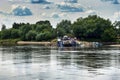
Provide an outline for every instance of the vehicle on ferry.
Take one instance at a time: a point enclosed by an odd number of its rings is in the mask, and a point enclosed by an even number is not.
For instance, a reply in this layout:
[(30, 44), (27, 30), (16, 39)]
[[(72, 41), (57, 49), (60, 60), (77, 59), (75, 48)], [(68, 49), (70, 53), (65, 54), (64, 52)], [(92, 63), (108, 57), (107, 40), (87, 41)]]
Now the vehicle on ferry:
[(65, 35), (63, 38), (58, 38), (58, 47), (76, 47), (77, 41), (76, 43), (76, 38), (72, 38)]

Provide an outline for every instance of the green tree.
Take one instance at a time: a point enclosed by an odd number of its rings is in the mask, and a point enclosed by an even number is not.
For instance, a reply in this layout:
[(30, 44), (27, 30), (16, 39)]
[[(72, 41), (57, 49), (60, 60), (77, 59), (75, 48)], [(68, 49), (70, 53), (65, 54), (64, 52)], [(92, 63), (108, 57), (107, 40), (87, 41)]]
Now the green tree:
[[(78, 20), (74, 22), (72, 26), (73, 31), (75, 36), (80, 39), (86, 39), (84, 40), (94, 39), (94, 40), (98, 39), (102, 41), (104, 39), (102, 39), (104, 34), (102, 34), (106, 31), (105, 30), (109, 29), (107, 30), (113, 29), (113, 30), (110, 31), (114, 31), (114, 26), (113, 27), (110, 20), (108, 20), (104, 19), (96, 15), (91, 15), (93, 16), (89, 16), (85, 18), (81, 18), (77, 19)], [(115, 38), (115, 33), (114, 36)]]
[(30, 41), (36, 40), (36, 37), (37, 33), (35, 31), (31, 30), (26, 34), (26, 39)]
[(44, 38), (44, 33), (39, 33), (38, 35), (37, 33), (36, 40), (38, 41), (42, 41)]
[(118, 36), (116, 37), (120, 37), (120, 21), (115, 21), (113, 24)]
[(47, 31), (37, 34), (36, 39), (38, 41), (49, 41), (52, 37), (52, 36), (51, 32)]
[(6, 29), (6, 25), (3, 24), (1, 30), (5, 30)]
[(35, 29), (37, 33), (38, 31), (38, 33), (42, 31), (45, 27), (44, 27), (41, 25), (36, 25), (36, 29)]
[(53, 39), (57, 37), (57, 30), (53, 28), (50, 32), (51, 32), (52, 38)]
[[(25, 23), (13, 23), (12, 28), (16, 29), (20, 29), (20, 27), (26, 25)], [(28, 23), (27, 23), (28, 25), (30, 24)]]
[(102, 41), (107, 42), (111, 42), (112, 40), (112, 42), (116, 41), (116, 33), (114, 29), (110, 28), (111, 29), (106, 29), (102, 35)]
[(42, 25), (46, 24), (48, 26), (52, 28), (51, 23), (47, 20), (43, 21), (39, 21), (35, 23), (38, 25)]
[(18, 29), (11, 29), (11, 38), (16, 39), (14, 38), (19, 38), (20, 37), (20, 33)]
[[(63, 36), (65, 34), (70, 34), (71, 32), (71, 21), (67, 20), (62, 20), (61, 22), (57, 24), (57, 29), (58, 35)], [(62, 33), (63, 32), (65, 33)]]
[(1, 31), (1, 39), (10, 39), (11, 37), (11, 30), (10, 29), (6, 29), (6, 30)]
[(28, 40), (26, 39), (26, 35), (31, 29), (32, 31), (32, 29), (30, 25), (26, 24), (26, 25), (21, 26), (20, 31), (20, 35), (22, 40)]
[(57, 31), (57, 36), (60, 37), (66, 35), (66, 33), (64, 29), (62, 28), (58, 28)]
[(45, 31), (44, 34), (44, 40), (49, 41), (52, 37), (52, 36), (51, 32), (47, 31)]
[(2, 32), (0, 30), (0, 40), (1, 38), (1, 34)]

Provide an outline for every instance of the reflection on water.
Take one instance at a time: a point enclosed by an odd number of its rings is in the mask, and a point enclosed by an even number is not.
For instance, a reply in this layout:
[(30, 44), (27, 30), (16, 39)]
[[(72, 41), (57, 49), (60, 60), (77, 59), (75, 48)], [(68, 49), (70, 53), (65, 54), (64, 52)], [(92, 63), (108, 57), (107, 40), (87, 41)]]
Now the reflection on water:
[(98, 48), (92, 49), (94, 48), (89, 49), (85, 49), (75, 48), (76, 49), (70, 48), (59, 49), (55, 48), (50, 48), (38, 46), (34, 46), (30, 45), (32, 46), (1, 46), (0, 49), (0, 80), (75, 80), (73, 79), (78, 80), (120, 80), (120, 48)]

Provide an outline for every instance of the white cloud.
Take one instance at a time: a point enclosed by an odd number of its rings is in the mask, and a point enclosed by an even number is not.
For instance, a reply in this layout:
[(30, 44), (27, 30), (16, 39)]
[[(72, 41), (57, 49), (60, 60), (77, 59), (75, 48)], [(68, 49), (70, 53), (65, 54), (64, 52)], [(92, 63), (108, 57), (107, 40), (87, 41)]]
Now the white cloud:
[(38, 4), (49, 4), (51, 3), (45, 0), (31, 0), (31, 3)]
[(7, 0), (10, 2), (30, 2), (30, 0)]
[(100, 0), (104, 2), (112, 1), (114, 0)]
[(57, 13), (52, 13), (51, 17), (55, 19), (61, 18), (60, 17), (58, 13)]
[(85, 12), (86, 14), (91, 15), (97, 15), (96, 11), (94, 10), (89, 10)]
[(12, 14), (16, 16), (28, 16), (32, 15), (32, 13), (30, 9), (25, 6), (13, 5), (12, 8)]
[(41, 17), (44, 18), (51, 19), (49, 18), (56, 19), (65, 19), (63, 18), (68, 17), (66, 13), (65, 13), (54, 12), (50, 14), (46, 13), (41, 13)]
[(0, 11), (0, 14), (3, 15), (10, 15), (10, 14), (6, 12)]
[(7, 0), (11, 2), (14, 0)]
[(120, 10), (119, 12), (115, 12), (113, 16), (114, 19), (116, 20), (120, 20)]
[(111, 1), (112, 4), (119, 4), (119, 1), (117, 0), (102, 0), (100, 1), (107, 2)]
[(63, 2), (59, 4), (57, 4), (57, 8), (61, 10), (63, 12), (83, 12), (84, 10), (84, 9), (81, 5), (77, 4), (71, 4)]
[(46, 13), (42, 13), (41, 16), (43, 17), (47, 17), (47, 14)]
[(62, 13), (58, 15), (60, 15), (60, 17), (67, 17), (67, 14), (66, 13)]
[(113, 0), (112, 3), (115, 4), (119, 4), (118, 0)]
[(27, 2), (37, 4), (47, 4), (51, 3), (45, 0), (7, 0), (10, 2), (18, 2), (16, 3), (21, 2)]
[(67, 14), (65, 13), (57, 13), (55, 12), (51, 14), (51, 18), (58, 19), (62, 18), (67, 17)]
[(73, 3), (77, 3), (79, 1), (77, 0), (67, 0), (64, 2)]
[(50, 9), (50, 6), (46, 5), (42, 8), (46, 9)]

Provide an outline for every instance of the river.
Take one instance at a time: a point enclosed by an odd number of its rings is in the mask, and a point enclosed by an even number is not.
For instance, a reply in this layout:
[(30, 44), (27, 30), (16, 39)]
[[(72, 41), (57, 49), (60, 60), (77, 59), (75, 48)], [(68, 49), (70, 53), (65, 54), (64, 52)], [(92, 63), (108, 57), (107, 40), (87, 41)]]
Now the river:
[(93, 48), (74, 48), (76, 49), (70, 48), (66, 48), (60, 49), (49, 47), (37, 46), (31, 45), (25, 46), (0, 46), (0, 80), (120, 80), (120, 48), (115, 47), (111, 47)]

